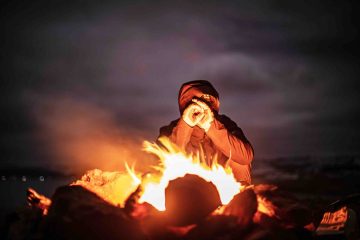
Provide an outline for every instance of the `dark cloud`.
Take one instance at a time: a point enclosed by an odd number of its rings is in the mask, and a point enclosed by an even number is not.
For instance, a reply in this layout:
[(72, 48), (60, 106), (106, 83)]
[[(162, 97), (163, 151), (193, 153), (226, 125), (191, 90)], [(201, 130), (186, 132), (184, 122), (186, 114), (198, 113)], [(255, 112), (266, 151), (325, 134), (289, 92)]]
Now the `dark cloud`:
[[(178, 117), (177, 97), (178, 89), (183, 82), (194, 79), (209, 79), (219, 91), (221, 100), (221, 112), (227, 114), (240, 125), (253, 143), (258, 156), (328, 153), (334, 153), (334, 145), (339, 146), (335, 152), (355, 151), (359, 146), (359, 130), (357, 126), (359, 104), (357, 91), (359, 74), (356, 63), (355, 39), (358, 33), (352, 4), (334, 1), (331, 5), (310, 1), (291, 3), (284, 1), (255, 1), (251, 4), (227, 1), (223, 2), (209, 1), (196, 3), (180, 1), (170, 3), (164, 2), (129, 1), (125, 2), (107, 1), (101, 4), (96, 1), (65, 1), (26, 3), (11, 1), (2, 7), (1, 22), (2, 43), (1, 48), (3, 65), (1, 99), (2, 147), (7, 158), (19, 163), (35, 163), (51, 157), (61, 164), (70, 164), (65, 158), (75, 158), (87, 165), (79, 155), (69, 150), (72, 146), (60, 144), (62, 137), (82, 149), (97, 144), (79, 145), (80, 139), (93, 136), (78, 129), (82, 126), (74, 120), (83, 121), (87, 129), (98, 128), (100, 132), (93, 133), (112, 147), (119, 145), (117, 137), (131, 136), (127, 142), (133, 152), (140, 138), (155, 139), (159, 127)], [(345, 140), (343, 144), (332, 140), (335, 132), (339, 138), (348, 139), (349, 130), (354, 141)], [(66, 154), (60, 154), (56, 149), (66, 149)], [(66, 132), (64, 137), (59, 130)]]
[(246, 77), (239, 76), (237, 77), (233, 75), (235, 74), (230, 73), (226, 73), (223, 75), (217, 76), (215, 79), (221, 89), (222, 89), (226, 92), (236, 91), (239, 94), (249, 93), (252, 94), (261, 92), (267, 90), (267, 88), (266, 83), (262, 83), (258, 81), (251, 79), (250, 80), (248, 76)]

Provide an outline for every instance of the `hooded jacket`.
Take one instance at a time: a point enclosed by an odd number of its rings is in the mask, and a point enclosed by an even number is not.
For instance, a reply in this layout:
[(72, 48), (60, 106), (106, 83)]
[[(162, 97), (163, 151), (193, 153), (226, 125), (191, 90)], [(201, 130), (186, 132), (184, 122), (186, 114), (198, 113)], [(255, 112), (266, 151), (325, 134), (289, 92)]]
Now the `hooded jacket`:
[(218, 114), (220, 105), (218, 92), (215, 89), (208, 81), (202, 80), (197, 80), (184, 83), (180, 89), (178, 97), (179, 108), (181, 115), (193, 98), (197, 98), (207, 103), (214, 112), (214, 119), (207, 133), (202, 129), (197, 126), (191, 127), (181, 118), (173, 121), (167, 126), (160, 128), (160, 136), (167, 136), (184, 151), (188, 153), (200, 153), (200, 157), (209, 165), (215, 160), (222, 165), (229, 164), (233, 171), (235, 178), (240, 182), (244, 184), (251, 184), (251, 164), (254, 154), (252, 146), (236, 123), (226, 116)]

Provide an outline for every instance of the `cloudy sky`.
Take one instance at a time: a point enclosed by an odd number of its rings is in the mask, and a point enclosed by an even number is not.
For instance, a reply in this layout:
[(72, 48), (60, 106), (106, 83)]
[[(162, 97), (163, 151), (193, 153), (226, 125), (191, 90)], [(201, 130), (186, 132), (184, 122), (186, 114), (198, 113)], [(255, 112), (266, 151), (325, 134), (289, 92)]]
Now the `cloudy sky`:
[(1, 77), (1, 156), (0, 165), (15, 165), (75, 166), (81, 168), (99, 166), (118, 167), (123, 159), (140, 158), (141, 140), (155, 140), (160, 127), (179, 117), (177, 102), (178, 89), (183, 82), (196, 79), (206, 79), (213, 83), (220, 95), (221, 105), (220, 112), (227, 115), (238, 123), (254, 146), (256, 157), (349, 154), (360, 153), (360, 118), (358, 52), (355, 47), (359, 30), (354, 6), (350, 2), (334, 1), (301, 1), (267, 1), (196, 1), (128, 1), (29, 1), (25, 3), (10, 1), (2, 6), (0, 15), (1, 39), (0, 47), (2, 64)]

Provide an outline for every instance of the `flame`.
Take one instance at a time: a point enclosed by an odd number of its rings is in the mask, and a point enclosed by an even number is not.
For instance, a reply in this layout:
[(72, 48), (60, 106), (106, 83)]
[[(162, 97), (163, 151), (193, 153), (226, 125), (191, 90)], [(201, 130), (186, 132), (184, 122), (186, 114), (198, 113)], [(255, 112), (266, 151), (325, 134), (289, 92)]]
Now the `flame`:
[(162, 145), (162, 147), (155, 143), (151, 143), (147, 141), (144, 142), (144, 150), (149, 153), (155, 154), (160, 159), (160, 164), (153, 168), (160, 172), (160, 174), (151, 174), (142, 179), (134, 170), (126, 166), (128, 172), (135, 182), (140, 182), (143, 188), (143, 192), (139, 200), (140, 203), (146, 202), (151, 204), (160, 211), (165, 211), (165, 189), (168, 185), (170, 181), (180, 177), (183, 177), (187, 174), (194, 174), (215, 185), (219, 193), (222, 204), (228, 204), (234, 196), (239, 193), (242, 187), (240, 183), (235, 180), (231, 169), (228, 165), (224, 167), (215, 161), (209, 166), (200, 160), (199, 154), (195, 155), (189, 155), (185, 154), (167, 138), (160, 138), (159, 140)]
[[(88, 171), (79, 179), (71, 183), (70, 186), (75, 185), (81, 186), (94, 193), (112, 205), (117, 206), (123, 207), (127, 198), (128, 198), (130, 194), (134, 192), (139, 185), (140, 182), (134, 180), (134, 177), (127, 173), (119, 172), (111, 172), (103, 171), (99, 169), (94, 169)], [(131, 169), (127, 166), (129, 172)]]
[(264, 197), (258, 195), (257, 198), (258, 206), (257, 210), (258, 212), (266, 215), (270, 217), (272, 217), (276, 216), (276, 208), (273, 203)]

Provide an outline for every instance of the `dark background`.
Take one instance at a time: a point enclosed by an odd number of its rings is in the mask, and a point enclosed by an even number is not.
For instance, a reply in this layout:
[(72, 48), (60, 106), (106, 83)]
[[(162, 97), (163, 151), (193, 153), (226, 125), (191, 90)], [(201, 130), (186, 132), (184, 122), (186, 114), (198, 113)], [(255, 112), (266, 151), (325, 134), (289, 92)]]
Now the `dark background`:
[[(91, 168), (118, 170), (123, 168), (124, 161), (136, 161), (138, 167), (148, 160), (141, 151), (141, 142), (146, 139), (154, 141), (160, 127), (179, 117), (177, 102), (178, 89), (183, 82), (196, 79), (208, 79), (220, 93), (220, 112), (229, 116), (241, 127), (255, 148), (254, 174), (257, 181), (269, 181), (270, 177), (285, 179), (291, 188), (304, 186), (313, 186), (312, 181), (322, 179), (322, 187), (337, 184), (337, 191), (352, 192), (356, 187), (353, 182), (360, 169), (360, 139), (358, 43), (359, 27), (355, 23), (359, 20), (358, 9), (353, 2), (339, 1), (228, 1), (73, 1), (9, 1), (1, 4), (0, 25), (1, 80), (0, 121), (0, 168), (4, 184), (13, 184), (17, 177), (82, 173)], [(299, 181), (304, 175), (309, 180)]]

